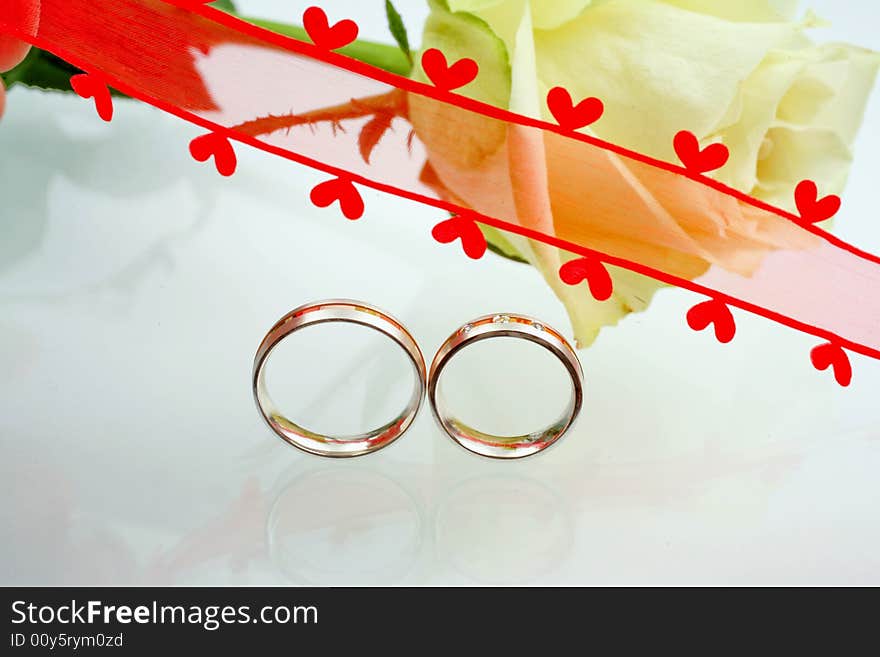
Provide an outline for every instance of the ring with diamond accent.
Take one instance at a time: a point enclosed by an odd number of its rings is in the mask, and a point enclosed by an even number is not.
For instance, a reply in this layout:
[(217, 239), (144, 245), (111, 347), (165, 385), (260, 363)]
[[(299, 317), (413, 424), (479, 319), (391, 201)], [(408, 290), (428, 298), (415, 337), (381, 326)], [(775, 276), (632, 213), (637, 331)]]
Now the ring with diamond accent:
[[(295, 309), (279, 320), (267, 333), (258, 349), (254, 360), (252, 383), (254, 397), (260, 413), (271, 429), (287, 443), (309, 453), (326, 457), (353, 457), (372, 453), (392, 443), (409, 428), (416, 416), (424, 398), (426, 383), (426, 366), (422, 353), (413, 337), (400, 322), (380, 309), (359, 301), (343, 299), (333, 299), (304, 305)], [(319, 434), (298, 425), (279, 412), (267, 389), (265, 381), (265, 366), (274, 348), (283, 340), (299, 329), (329, 322), (343, 322), (361, 325), (377, 331), (389, 337), (403, 349), (412, 365), (414, 374), (413, 391), (405, 407), (398, 416), (380, 427), (358, 435), (342, 437)]]
[[(496, 314), (481, 317), (466, 324), (454, 332), (439, 349), (432, 363), (428, 378), (428, 398), (434, 417), (447, 434), (459, 445), (470, 451), (483, 456), (501, 459), (516, 459), (539, 453), (554, 444), (572, 427), (583, 405), (583, 370), (574, 349), (558, 331), (533, 318), (514, 314)], [(453, 356), (466, 347), (480, 341), (500, 337), (517, 338), (535, 343), (549, 351), (561, 361), (570, 377), (572, 393), (568, 403), (559, 418), (544, 429), (526, 434), (511, 436), (498, 436), (482, 432), (463, 422), (449, 412), (438, 389), (442, 372)]]

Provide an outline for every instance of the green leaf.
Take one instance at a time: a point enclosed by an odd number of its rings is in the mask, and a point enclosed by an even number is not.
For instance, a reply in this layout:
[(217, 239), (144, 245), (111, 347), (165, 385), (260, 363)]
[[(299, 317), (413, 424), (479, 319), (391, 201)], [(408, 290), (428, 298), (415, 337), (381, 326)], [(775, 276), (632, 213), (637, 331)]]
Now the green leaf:
[[(358, 40), (335, 52), (393, 73), (403, 76), (409, 76), (412, 71), (412, 63), (397, 46), (393, 45), (376, 43), (363, 40)], [(302, 27), (246, 16), (240, 16), (241, 19), (274, 32), (288, 36), (303, 41), (309, 41), (308, 33)]]
[(70, 77), (82, 71), (50, 53), (36, 48), (32, 48), (25, 59), (17, 67), (2, 75), (7, 87), (19, 84), (50, 90), (70, 91)]
[[(51, 53), (34, 47), (20, 64), (11, 70), (1, 75), (6, 86), (10, 88), (18, 84), (41, 89), (68, 92), (72, 92), (70, 81), (71, 77), (83, 71)], [(123, 93), (111, 87), (110, 92), (114, 97), (126, 97)]]
[(491, 226), (485, 225), (480, 225), (480, 228), (486, 238), (488, 249), (497, 255), (513, 261), (525, 264), (530, 264), (517, 250), (508, 240), (501, 231)]
[(386, 0), (385, 4), (388, 23), (391, 33), (401, 50), (406, 56), (409, 61), (412, 62), (412, 58), (410, 45), (406, 28), (401, 16), (390, 0)]
[(236, 9), (234, 4), (232, 0), (217, 0), (214, 2), (210, 3), (212, 7), (219, 9), (228, 13), (235, 13)]

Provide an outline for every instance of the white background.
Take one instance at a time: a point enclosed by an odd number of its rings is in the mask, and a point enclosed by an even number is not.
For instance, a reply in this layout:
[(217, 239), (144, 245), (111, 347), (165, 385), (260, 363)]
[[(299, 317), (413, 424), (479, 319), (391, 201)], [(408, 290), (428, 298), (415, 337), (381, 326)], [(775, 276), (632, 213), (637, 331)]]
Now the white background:
[[(324, 177), (271, 156), (238, 147), (239, 169), (228, 181), (189, 157), (186, 146), (198, 129), (143, 105), (118, 100), (112, 124), (100, 123), (90, 104), (73, 97), (15, 89), (0, 134), (0, 584), (48, 584), (370, 584), (575, 583), (880, 584), (880, 403), (880, 363), (854, 356), (855, 385), (844, 391), (808, 363), (814, 339), (739, 312), (737, 340), (725, 348), (685, 327), (684, 314), (697, 298), (679, 290), (662, 291), (649, 311), (607, 332), (582, 357), (587, 376), (587, 402), (578, 428), (546, 455), (513, 464), (480, 460), (451, 445), (424, 410), (413, 429), (392, 447), (371, 457), (343, 463), (322, 461), (285, 446), (263, 426), (253, 406), (249, 384), (251, 357), (264, 332), (281, 314), (306, 301), (333, 296), (361, 298), (391, 310), (409, 326), (429, 358), (450, 331), (476, 315), (503, 310), (529, 313), (569, 331), (563, 310), (534, 270), (490, 256), (472, 263), (455, 247), (439, 247), (429, 236), (438, 211), (366, 191), (367, 215), (356, 224), (308, 203), (308, 190)], [(297, 400), (313, 422), (348, 428), (379, 418), (406, 389), (396, 383), (400, 362), (386, 345), (345, 331), (312, 335), (281, 362), (277, 377), (283, 399)], [(491, 419), (535, 420), (561, 391), (550, 364), (531, 353), (494, 349), (469, 362), (457, 395)], [(880, 167), (880, 94), (873, 95), (837, 232), (864, 249), (880, 252), (875, 178)], [(821, 36), (880, 49), (876, 2), (822, 0), (810, 5), (835, 24)], [(380, 0), (327, 3), (333, 17), (355, 17), (364, 36), (388, 42)], [(296, 23), (309, 1), (238, 0), (247, 13)], [(415, 42), (426, 12), (421, 1), (398, 1)]]

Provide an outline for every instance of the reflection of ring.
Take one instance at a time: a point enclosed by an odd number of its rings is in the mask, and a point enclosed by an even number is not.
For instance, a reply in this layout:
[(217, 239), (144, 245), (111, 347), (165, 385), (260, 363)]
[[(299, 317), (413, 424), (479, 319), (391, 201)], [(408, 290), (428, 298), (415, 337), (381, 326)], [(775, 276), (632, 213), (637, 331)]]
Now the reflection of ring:
[(519, 585), (533, 583), (558, 569), (570, 556), (574, 542), (571, 512), (568, 504), (554, 487), (542, 480), (518, 475), (488, 476), (484, 474), (448, 487), (443, 497), (438, 501), (433, 521), (436, 554), (463, 575), (481, 584), (500, 585)]
[[(580, 411), (583, 401), (583, 372), (579, 361), (573, 349), (559, 332), (531, 318), (508, 314), (481, 317), (463, 326), (450, 336), (438, 351), (431, 366), (428, 382), (428, 397), (434, 416), (449, 436), (460, 445), (477, 454), (495, 458), (520, 458), (540, 452), (556, 442), (572, 425)], [(437, 390), (441, 374), (445, 366), (456, 353), (470, 344), (496, 337), (509, 337), (527, 340), (543, 347), (552, 353), (563, 363), (571, 378), (572, 394), (568, 404), (560, 417), (545, 429), (523, 435), (502, 437), (484, 433), (469, 426), (448, 412)]]
[[(329, 457), (350, 457), (364, 455), (381, 449), (400, 437), (413, 422), (424, 398), (426, 371), (424, 359), (414, 339), (401, 323), (379, 309), (358, 301), (335, 299), (305, 305), (293, 310), (276, 323), (264, 338), (255, 356), (252, 381), (254, 396), (261, 414), (272, 430), (288, 443), (309, 453)], [(403, 348), (412, 363), (415, 376), (415, 383), (411, 397), (403, 411), (395, 418), (381, 427), (362, 434), (346, 437), (327, 436), (313, 432), (294, 423), (278, 411), (267, 390), (265, 383), (265, 365), (272, 350), (285, 338), (299, 329), (326, 322), (344, 322), (362, 325), (383, 333)]]
[(423, 549), (426, 529), (423, 507), (411, 490), (400, 481), (397, 473), (371, 467), (367, 469), (349, 462), (317, 466), (310, 460), (304, 471), (302, 462), (276, 495), (266, 519), (266, 537), (269, 555), (276, 568), (294, 583), (312, 585), (386, 585), (403, 580), (412, 569)]

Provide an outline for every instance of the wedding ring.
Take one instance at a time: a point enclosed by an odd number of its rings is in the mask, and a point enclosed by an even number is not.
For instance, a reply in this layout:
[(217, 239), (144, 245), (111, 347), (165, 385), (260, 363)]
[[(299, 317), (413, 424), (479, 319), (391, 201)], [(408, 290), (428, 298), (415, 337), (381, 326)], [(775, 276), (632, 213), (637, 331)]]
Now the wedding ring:
[[(559, 332), (532, 318), (513, 314), (500, 314), (481, 317), (461, 327), (447, 339), (438, 351), (431, 366), (428, 381), (428, 399), (435, 418), (447, 434), (457, 443), (466, 449), (479, 455), (501, 459), (512, 459), (526, 457), (542, 451), (554, 444), (570, 429), (582, 408), (583, 400), (583, 372), (575, 351)], [(517, 436), (497, 436), (479, 431), (456, 418), (447, 408), (438, 390), (442, 372), (453, 356), (466, 347), (477, 342), (498, 337), (517, 338), (535, 343), (548, 350), (562, 362), (571, 379), (572, 393), (567, 405), (558, 419), (547, 427), (539, 431)]]
[[(423, 356), (415, 340), (400, 322), (378, 308), (362, 302), (343, 299), (334, 299), (301, 306), (288, 313), (269, 330), (259, 347), (254, 360), (252, 384), (255, 401), (263, 418), (271, 429), (288, 444), (315, 455), (330, 457), (353, 457), (372, 453), (392, 443), (409, 428), (416, 416), (424, 397), (426, 382), (426, 368)], [(343, 437), (318, 434), (298, 425), (279, 412), (267, 389), (265, 381), (265, 367), (272, 350), (283, 340), (299, 329), (327, 322), (342, 322), (358, 324), (377, 331), (389, 337), (405, 351), (413, 367), (414, 383), (412, 394), (406, 406), (399, 415), (379, 428), (361, 434)]]

